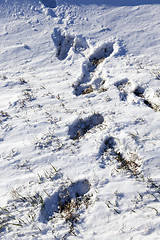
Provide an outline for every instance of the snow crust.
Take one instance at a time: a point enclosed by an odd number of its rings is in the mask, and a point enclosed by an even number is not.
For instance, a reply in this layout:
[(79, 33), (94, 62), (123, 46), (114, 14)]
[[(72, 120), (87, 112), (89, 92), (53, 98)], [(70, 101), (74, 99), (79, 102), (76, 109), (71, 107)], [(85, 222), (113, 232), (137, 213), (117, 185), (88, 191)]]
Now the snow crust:
[(0, 189), (0, 239), (61, 239), (126, 240), (158, 240), (160, 235), (159, 207), (160, 193), (160, 65), (159, 61), (160, 49), (160, 4), (158, 0), (122, 0), (118, 1), (114, 0), (63, 0), (1, 0), (0, 5), (0, 154), (0, 172), (1, 176)]

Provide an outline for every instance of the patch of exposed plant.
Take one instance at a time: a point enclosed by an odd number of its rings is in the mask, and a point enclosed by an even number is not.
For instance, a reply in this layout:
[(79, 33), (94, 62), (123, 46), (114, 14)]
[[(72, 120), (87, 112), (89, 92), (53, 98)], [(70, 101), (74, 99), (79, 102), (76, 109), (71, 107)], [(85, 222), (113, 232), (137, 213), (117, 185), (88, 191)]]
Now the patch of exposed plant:
[[(92, 64), (92, 65), (96, 67), (94, 68), (99, 67), (97, 66), (105, 60), (105, 57), (100, 58), (92, 57), (94, 58), (90, 58), (89, 60)], [(104, 51), (107, 52), (107, 49)]]
[(42, 150), (50, 147), (53, 150), (51, 151), (60, 150), (63, 146), (63, 145), (59, 138), (56, 137), (53, 131), (49, 131), (49, 132), (44, 134), (39, 138), (35, 138), (34, 143), (35, 147)]
[(160, 80), (160, 70), (158, 69), (156, 70), (155, 70), (152, 72), (156, 79), (159, 80)]
[(24, 78), (20, 78), (19, 80), (21, 85), (23, 85), (27, 83), (28, 83)]
[[(79, 222), (79, 220), (84, 212), (89, 206), (91, 203), (92, 195), (89, 193), (90, 189), (90, 185), (89, 181), (85, 179), (77, 181), (72, 181), (68, 179), (64, 179), (63, 174), (52, 165), (49, 170), (45, 170), (43, 174), (38, 174), (38, 178), (34, 179), (34, 181), (29, 182), (11, 191), (12, 198), (5, 207), (0, 207), (0, 234), (3, 238), (6, 232), (22, 233), (20, 234), (24, 236), (28, 227), (33, 227), (35, 236), (45, 229), (47, 224), (49, 229), (53, 232), (53, 237), (58, 234), (58, 230), (55, 225), (55, 223), (63, 225), (66, 233), (63, 233), (64, 237), (71, 235), (76, 235), (75, 225)], [(39, 191), (35, 190), (38, 188)]]
[(1, 110), (0, 113), (0, 124), (5, 121), (7, 121), (10, 117), (8, 113), (4, 111)]
[[(16, 232), (19, 231), (23, 234), (23, 229), (28, 226), (33, 225), (33, 229), (34, 227), (34, 223), (38, 221), (37, 220), (39, 215), (39, 211), (44, 208), (44, 195), (47, 195), (47, 191), (44, 190), (44, 188), (43, 184), (47, 182), (49, 184), (47, 185), (52, 185), (54, 181), (60, 180), (59, 179), (63, 176), (52, 164), (50, 169), (45, 171), (43, 175), (38, 175), (37, 180), (37, 181), (27, 183), (26, 185), (23, 185), (11, 191), (12, 199), (13, 200), (10, 200), (6, 206), (2, 207), (0, 207), (0, 234), (2, 235), (6, 231), (10, 232), (12, 231)], [(30, 192), (32, 186), (35, 185), (39, 186), (40, 183), (42, 185), (40, 192), (34, 192), (32, 195)], [(41, 231), (40, 228), (39, 231)]]
[(94, 91), (93, 90), (93, 89), (91, 85), (87, 87), (82, 91), (82, 93), (83, 95), (88, 94)]
[(33, 93), (31, 89), (29, 88), (28, 88), (24, 90), (22, 96), (21, 97), (18, 101), (19, 105), (20, 103), (20, 108), (22, 108), (22, 109), (28, 106), (27, 105), (27, 104), (35, 100), (36, 98)]
[(41, 218), (44, 222), (49, 221), (49, 222), (53, 220), (60, 218), (61, 219), (68, 225), (69, 229), (69, 230), (66, 234), (66, 236), (70, 234), (72, 234), (76, 235), (75, 228), (74, 230), (75, 225), (79, 220), (82, 214), (86, 208), (88, 208), (91, 203), (91, 199), (92, 195), (88, 193), (90, 189), (90, 185), (88, 181), (89, 180), (83, 179), (85, 180), (78, 180), (80, 181), (73, 182), (69, 180), (65, 181), (63, 180), (60, 187), (58, 191), (56, 192), (51, 196), (44, 201), (44, 208), (41, 209)]
[(124, 197), (123, 193), (116, 191), (115, 191), (112, 197), (112, 200), (110, 200), (108, 199), (105, 203), (109, 209), (111, 209), (114, 213), (119, 214), (121, 214), (120, 205), (119, 203), (122, 198)]
[(139, 169), (141, 165), (138, 162), (137, 164), (138, 157), (134, 154), (130, 154), (130, 156), (127, 160), (122, 154), (122, 153), (119, 152), (115, 152), (115, 157), (119, 164), (118, 169), (124, 169), (130, 172), (131, 174), (132, 175), (133, 175), (137, 177), (140, 173)]
[(12, 149), (7, 153), (3, 154), (2, 153), (2, 158), (9, 161), (10, 160), (11, 160), (20, 154), (20, 151), (18, 149), (14, 148)]
[(121, 152), (117, 150), (116, 143), (115, 139), (112, 137), (107, 137), (102, 145), (100, 149), (100, 154), (104, 155), (102, 154), (106, 153), (109, 154), (114, 159), (118, 162), (118, 169), (122, 169), (126, 170), (132, 174), (130, 175), (136, 176), (136, 177), (140, 174), (140, 170), (139, 170), (141, 166), (140, 161), (137, 155), (133, 153), (128, 154), (128, 158), (124, 157), (124, 156)]
[[(142, 87), (141, 86), (137, 86), (133, 92), (136, 96), (142, 98), (144, 104), (155, 111), (155, 112), (160, 111), (160, 106), (157, 104), (150, 102), (149, 100), (144, 97), (144, 95), (145, 89)], [(155, 96), (159, 97), (160, 95), (160, 93), (158, 89), (155, 94)]]

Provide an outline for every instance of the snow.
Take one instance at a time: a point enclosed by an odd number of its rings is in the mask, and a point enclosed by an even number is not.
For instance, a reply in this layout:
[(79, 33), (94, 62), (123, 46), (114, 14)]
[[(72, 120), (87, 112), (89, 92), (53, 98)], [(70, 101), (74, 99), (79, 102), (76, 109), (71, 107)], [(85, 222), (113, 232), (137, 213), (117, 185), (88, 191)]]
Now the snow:
[(159, 183), (160, 127), (159, 119), (160, 103), (160, 67), (159, 62), (160, 36), (159, 32), (160, 20), (160, 4), (158, 0), (122, 0), (118, 1), (104, 0), (66, 0), (24, 0), (1, 0), (0, 5), (0, 153), (1, 194), (0, 201), (0, 239), (101, 239), (108, 240), (113, 239), (158, 240), (160, 233), (159, 213), (160, 187)]

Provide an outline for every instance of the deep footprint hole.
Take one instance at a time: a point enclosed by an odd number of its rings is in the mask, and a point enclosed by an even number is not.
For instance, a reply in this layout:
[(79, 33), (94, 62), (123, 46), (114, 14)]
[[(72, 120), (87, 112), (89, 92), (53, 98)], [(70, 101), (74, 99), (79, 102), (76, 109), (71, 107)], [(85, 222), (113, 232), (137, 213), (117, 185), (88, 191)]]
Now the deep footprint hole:
[(151, 102), (149, 102), (146, 98), (145, 100), (144, 95), (145, 89), (143, 87), (139, 86), (137, 86), (134, 91), (133, 93), (138, 97), (141, 97), (143, 99), (143, 103), (150, 108), (154, 109), (155, 110)]
[(74, 38), (74, 37), (68, 34), (63, 33), (60, 29), (55, 28), (53, 33), (52, 35), (52, 39), (55, 45), (57, 50), (56, 57), (61, 61), (65, 59), (66, 58), (67, 58), (69, 52), (71, 47), (73, 46)]
[(104, 44), (98, 47), (90, 57), (89, 60), (96, 68), (102, 61), (103, 63), (103, 60), (111, 55), (114, 49), (113, 48), (113, 43), (104, 43)]
[(111, 42), (106, 42), (108, 43), (104, 43), (98, 47), (94, 50), (93, 54), (91, 54), (88, 60), (88, 62), (85, 61), (82, 67), (83, 76), (78, 81), (78, 86), (74, 87), (74, 93), (77, 97), (78, 96), (82, 94), (88, 94), (94, 91), (93, 90), (90, 86), (91, 85), (83, 86), (82, 85), (87, 83), (90, 82), (93, 76), (93, 73), (96, 69), (105, 59), (106, 58), (110, 56), (114, 50), (113, 45), (115, 45)]
[(76, 140), (77, 140), (81, 137), (85, 135), (89, 130), (98, 125), (103, 123), (104, 119), (102, 115), (100, 114), (93, 114), (93, 115), (84, 119), (79, 119), (73, 122), (71, 126), (70, 125), (69, 130), (68, 134), (69, 134), (71, 139)]
[(146, 90), (142, 87), (141, 86), (137, 86), (134, 91), (133, 93), (137, 96), (139, 97), (143, 97), (143, 95), (145, 91)]
[[(77, 201), (79, 205), (83, 200), (85, 195), (89, 192), (90, 188), (90, 184), (88, 180), (84, 179), (72, 183), (68, 186), (63, 185), (60, 189), (51, 196), (45, 200), (42, 209), (41, 207), (40, 219), (38, 220), (45, 222), (50, 220), (54, 217), (54, 213), (63, 213), (61, 212), (66, 211), (70, 210), (70, 211), (74, 210), (76, 211), (77, 210), (76, 207), (78, 207), (78, 205), (71, 205), (71, 204), (74, 200), (75, 204)], [(74, 207), (76, 208), (74, 209), (68, 209), (70, 205), (70, 207)]]

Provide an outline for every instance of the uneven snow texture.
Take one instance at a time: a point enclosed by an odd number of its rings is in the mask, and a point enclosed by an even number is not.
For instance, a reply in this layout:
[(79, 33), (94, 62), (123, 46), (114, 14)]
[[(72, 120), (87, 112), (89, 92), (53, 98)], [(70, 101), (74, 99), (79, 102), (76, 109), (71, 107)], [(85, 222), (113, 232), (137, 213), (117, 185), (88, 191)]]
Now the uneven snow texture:
[(124, 240), (158, 240), (160, 235), (160, 177), (160, 65), (159, 61), (160, 49), (160, 2), (155, 0), (111, 0), (56, 0), (1, 0), (0, 5), (0, 157), (1, 190), (0, 203), (0, 239), (33, 239), (38, 240), (47, 239)]

